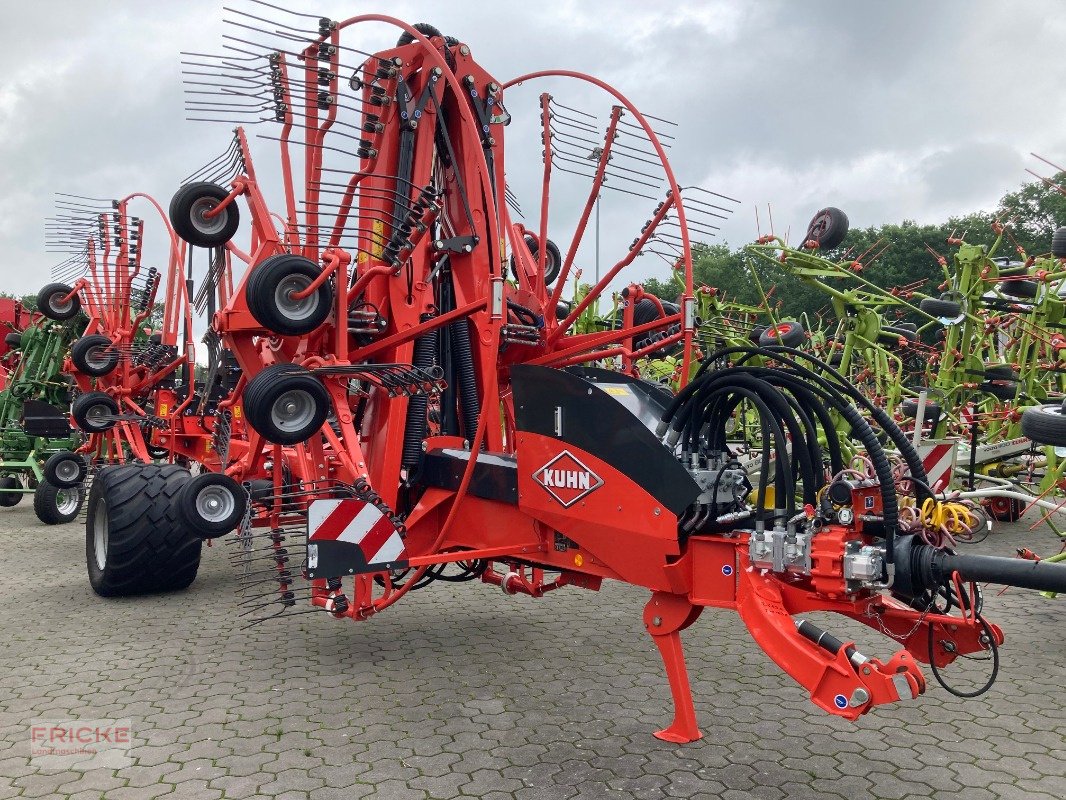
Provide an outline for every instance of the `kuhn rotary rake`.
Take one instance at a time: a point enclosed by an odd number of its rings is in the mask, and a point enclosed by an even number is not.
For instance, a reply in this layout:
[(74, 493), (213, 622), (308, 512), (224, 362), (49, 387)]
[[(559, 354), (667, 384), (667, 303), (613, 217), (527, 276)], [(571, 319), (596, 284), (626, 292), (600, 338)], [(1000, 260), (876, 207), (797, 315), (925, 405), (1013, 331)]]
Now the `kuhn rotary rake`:
[[(704, 365), (735, 361), (734, 367), (693, 370), (695, 305), (686, 200), (648, 118), (608, 85), (577, 73), (546, 71), (499, 82), (474, 60), (469, 46), (432, 28), (371, 14), (338, 21), (287, 13), (280, 24), (242, 11), (232, 21), (229, 56), (188, 56), (195, 116), (278, 122), (283, 200), (273, 212), (243, 131), (212, 169), (230, 173), (225, 186), (197, 179), (180, 188), (170, 207), (173, 228), (190, 244), (224, 251), (249, 267), (211, 321), (242, 370), (236, 390), (248, 428), (246, 443), (220, 471), (191, 478), (176, 467), (126, 466), (102, 469), (94, 482), (87, 522), (87, 551), (99, 554), (110, 587), (157, 588), (112, 557), (153, 534), (185, 548), (177, 505), (203, 536), (238, 529), (229, 542), (247, 583), (246, 612), (288, 612), (300, 598), (333, 617), (365, 620), (433, 581), (479, 579), (534, 598), (568, 585), (595, 590), (608, 578), (650, 589), (643, 620), (664, 658), (676, 707), (675, 721), (657, 735), (673, 742), (699, 738), (679, 634), (708, 606), (737, 610), (759, 644), (829, 712), (853, 719), (877, 705), (918, 697), (926, 686), (917, 662), (940, 667), (975, 651), (994, 659), (1003, 634), (983, 617), (978, 579), (1042, 588), (1066, 588), (1066, 570), (1042, 563), (960, 556), (899, 534), (894, 476), (874, 428), (898, 446), (919, 488), (924, 475), (915, 451), (891, 420), (840, 379), (819, 376), (790, 348), (746, 346), (711, 355)], [(585, 162), (593, 188), (568, 248), (552, 246), (547, 200), (558, 160), (560, 106), (543, 94), (536, 110), (545, 144), (540, 218), (528, 227), (512, 221), (504, 172), (504, 133), (511, 119), (503, 96), (544, 77), (592, 83), (612, 99), (606, 136)], [(666, 186), (638, 236), (579, 303), (556, 313), (596, 197), (630, 137)], [(685, 279), (678, 307), (639, 324), (627, 308), (620, 327), (577, 334), (571, 325), (638, 256), (666, 239)], [(677, 325), (647, 351), (680, 345), (682, 389), (675, 395), (631, 375), (582, 365), (615, 357), (630, 365), (645, 354), (634, 342)], [(883, 663), (793, 614), (832, 610), (889, 634), (903, 648)], [(755, 487), (726, 447), (725, 425), (741, 403), (754, 405), (766, 435)], [(871, 475), (848, 476), (829, 410), (846, 418), (871, 459)], [(351, 37), (370, 23), (388, 23), (402, 31), (397, 45), (373, 54), (357, 49)], [(241, 207), (252, 235), (246, 252), (233, 244)]]
[[(236, 379), (234, 367), (211, 338), (206, 381), (196, 382), (192, 324), (194, 299), (213, 310), (220, 300), (219, 296), (190, 298), (185, 266), (186, 245), (175, 235), (162, 208), (148, 195), (134, 194), (113, 202), (65, 196), (59, 203), (64, 215), (50, 221), (49, 236), (52, 248), (74, 252), (56, 268), (56, 277), (64, 280), (41, 290), (41, 308), (44, 315), (58, 319), (79, 308), (89, 317), (83, 333), (70, 347), (69, 368), (80, 392), (71, 406), (71, 416), (89, 440), (75, 453), (56, 454), (49, 465), (49, 478), (64, 486), (78, 486), (87, 474), (87, 465), (161, 459), (222, 467), (215, 444), (222, 426), (227, 447), (233, 437), (232, 420), (215, 418), (227, 414), (227, 403)], [(141, 264), (146, 244), (145, 220), (131, 215), (131, 205), (145, 203), (156, 220), (149, 228), (163, 226), (162, 248), (168, 263), (164, 271)], [(230, 287), (227, 259), (222, 255), (210, 265), (216, 277), (210, 284), (224, 300)]]

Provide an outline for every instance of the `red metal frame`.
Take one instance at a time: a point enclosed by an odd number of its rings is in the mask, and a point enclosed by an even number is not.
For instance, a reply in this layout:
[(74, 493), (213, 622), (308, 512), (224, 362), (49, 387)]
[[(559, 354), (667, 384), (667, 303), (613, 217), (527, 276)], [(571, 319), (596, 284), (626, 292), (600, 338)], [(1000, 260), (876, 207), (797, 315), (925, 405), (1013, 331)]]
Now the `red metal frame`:
[[(114, 212), (101, 215), (100, 223), (108, 233), (98, 250), (95, 237), (88, 240), (88, 273), (75, 282), (70, 295), (78, 297), (89, 319), (83, 335), (100, 334), (109, 338), (118, 357), (116, 368), (104, 376), (90, 376), (78, 370), (68, 356), (65, 366), (81, 393), (104, 392), (116, 402), (121, 418), (107, 432), (91, 433), (79, 450), (94, 463), (121, 463), (129, 459), (151, 462), (150, 446), (167, 450), (169, 461), (195, 462), (217, 470), (222, 467), (213, 446), (214, 416), (185, 414), (195, 397), (187, 390), (183, 399), (167, 380), (196, 362), (195, 346), (191, 337), (193, 314), (185, 277), (186, 244), (174, 232), (164, 210), (154, 198), (138, 191), (114, 202)], [(168, 241), (166, 274), (145, 283), (142, 309), (134, 308), (131, 295), (142, 274), (141, 254), (143, 250), (145, 221), (131, 216), (131, 205), (138, 201), (146, 202), (157, 213)], [(160, 346), (174, 349), (176, 356), (148, 365), (134, 358), (149, 331), (144, 327), (158, 301), (162, 304), (162, 326), (157, 332)], [(239, 405), (232, 398), (225, 405), (233, 410), (233, 440), (238, 450), (244, 437)], [(229, 300), (229, 268), (219, 284), (220, 301)], [(154, 419), (153, 433), (147, 435), (141, 422)]]
[[(367, 483), (394, 509), (404, 480), (400, 453), (409, 398), (374, 390), (364, 401), (361, 428), (356, 429), (347, 369), (367, 363), (411, 364), (415, 340), (458, 319), (468, 321), (480, 399), (477, 426), (462, 437), (430, 436), (425, 448), (462, 448), (516, 457), (519, 477), (517, 505), (469, 494), (476, 458), (469, 458), (457, 489), (428, 488), (405, 516), (404, 562), (414, 572), (398, 587), (390, 571), (355, 575), (343, 590), (319, 578), (312, 582), (312, 603), (339, 617), (365, 619), (393, 604), (433, 565), (476, 559), (491, 562), (482, 580), (535, 597), (569, 584), (596, 590), (604, 578), (640, 585), (653, 592), (643, 617), (666, 665), (676, 710), (675, 721), (657, 735), (674, 742), (699, 738), (679, 634), (708, 606), (736, 610), (760, 645), (829, 712), (852, 719), (880, 704), (918, 696), (925, 684), (918, 667), (930, 629), (956, 646), (937, 655), (944, 663), (981, 647), (979, 620), (918, 613), (874, 592), (848, 589), (841, 572), (846, 542), (867, 540), (859, 528), (838, 527), (820, 533), (814, 574), (789, 580), (754, 569), (747, 562), (747, 536), (679, 538), (678, 520), (631, 478), (589, 453), (569, 450), (605, 481), (602, 488), (566, 509), (534, 482), (533, 473), (565, 448), (557, 439), (516, 431), (509, 368), (513, 363), (565, 366), (620, 355), (628, 367), (649, 349), (633, 351), (633, 335), (680, 323), (680, 332), (667, 340), (683, 345), (682, 383), (688, 377), (693, 353), (691, 251), (681, 192), (657, 135), (636, 107), (608, 84), (579, 72), (537, 71), (499, 85), (461, 45), (450, 45), (389, 16), (365, 14), (336, 23), (299, 53), (271, 55), (284, 105), (280, 149), (285, 211), (274, 215), (255, 176), (251, 149), (242, 130), (236, 139), (244, 167), (215, 213), (242, 198), (251, 220), (252, 240), (247, 254), (228, 244), (229, 252), (250, 266), (211, 323), (243, 368), (242, 387), (270, 364), (292, 362), (315, 370), (330, 395), (337, 422), (298, 446), (269, 445), (255, 432), (225, 471), (239, 481), (266, 474), (265, 462), (285, 463), (307, 491), (296, 513), (277, 498), (257, 523), (275, 530), (299, 517), (316, 497), (331, 497), (331, 486)], [(511, 220), (503, 198), (504, 130), (498, 124), (484, 137), (470, 93), (481, 103), (486, 92), (501, 106), (505, 89), (546, 76), (571, 78), (597, 86), (617, 102), (587, 201), (553, 291), (544, 284), (546, 246), (534, 265), (523, 240), (531, 234), (539, 244), (547, 241), (551, 158), (545, 158), (540, 219), (533, 234)], [(638, 122), (661, 161), (671, 188), (630, 250), (561, 321), (554, 313), (606, 170), (614, 129), (623, 110)], [(682, 313), (634, 327), (631, 303), (620, 329), (577, 336), (569, 331), (574, 321), (634, 259), (668, 213), (674, 212), (681, 223)], [(388, 22), (411, 36), (412, 43), (381, 51), (359, 69), (363, 103), (378, 116), (379, 128), (368, 134), (359, 170), (349, 176), (332, 219), (326, 219), (324, 156), (339, 104), (319, 108), (318, 97), (338, 97), (342, 31), (364, 22)], [(282, 336), (265, 329), (251, 313), (245, 295), (250, 277), (265, 258), (285, 252), (297, 253), (324, 267), (320, 278), (293, 298), (305, 297), (328, 281), (335, 288), (333, 314), (320, 328), (304, 336)], [(791, 614), (828, 610), (905, 635), (902, 649), (885, 663), (829, 652), (799, 635)], [(414, 159), (406, 185), (397, 180), (402, 103), (374, 104), (379, 96), (396, 97), (396, 80), (403, 77), (413, 98), (441, 86), (437, 101), (427, 104), (412, 139), (415, 153), (431, 153), (438, 106), (445, 111), (453, 151), (446, 165), (424, 155)], [(387, 225), (397, 195), (408, 205), (431, 182), (444, 189), (412, 231), (397, 266), (385, 258)], [(448, 238), (473, 237), (477, 245), (449, 253), (455, 296), (455, 310), (437, 309), (431, 279), (441, 255), (427, 231), (441, 229)], [(519, 297), (545, 320), (537, 342), (501, 353), (509, 298)], [(360, 295), (388, 321), (378, 337), (368, 342), (347, 332), (348, 305)], [(293, 175), (293, 130), (302, 131), (302, 187)], [(503, 283), (507, 250), (517, 254), (518, 287)], [(546, 95), (540, 97), (541, 120), (548, 149), (550, 133)], [(397, 63), (395, 75), (376, 79), (374, 64)], [(557, 532), (576, 545), (561, 552), (552, 546)], [(273, 219), (284, 219), (284, 236), (278, 237)], [(358, 232), (353, 246), (343, 246), (352, 229)], [(274, 486), (280, 490), (280, 470), (273, 470)], [(350, 601), (338, 606), (339, 591)]]

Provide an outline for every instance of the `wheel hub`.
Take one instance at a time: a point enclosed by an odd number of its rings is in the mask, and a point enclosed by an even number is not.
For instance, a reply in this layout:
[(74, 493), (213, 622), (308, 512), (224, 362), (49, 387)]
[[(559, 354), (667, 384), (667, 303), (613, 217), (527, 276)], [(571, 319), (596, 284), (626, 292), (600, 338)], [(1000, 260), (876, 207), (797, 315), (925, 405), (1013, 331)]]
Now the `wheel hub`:
[(48, 304), (51, 308), (54, 311), (62, 313), (69, 311), (72, 307), (72, 300), (68, 299), (64, 302), (64, 298), (68, 295), (62, 292), (57, 292), (49, 296)]
[(94, 542), (94, 554), (97, 566), (101, 570), (106, 569), (107, 558), (109, 518), (105, 502), (101, 499), (96, 508), (93, 520)]
[(197, 495), (195, 503), (197, 512), (200, 517), (209, 522), (215, 523), (223, 521), (231, 516), (236, 506), (236, 502), (231, 492), (222, 486), (213, 486), (204, 487)]
[(88, 350), (86, 354), (86, 362), (91, 366), (95, 368), (102, 368), (108, 366), (110, 362), (107, 355), (107, 350), (103, 345), (99, 345)]
[(109, 410), (105, 405), (99, 404), (90, 407), (86, 412), (86, 420), (94, 426), (103, 426), (108, 422)]
[(286, 277), (280, 282), (275, 291), (275, 302), (277, 309), (289, 319), (295, 321), (301, 321), (314, 315), (319, 305), (319, 299), (317, 291), (300, 300), (293, 296), (305, 289), (312, 284), (312, 279), (303, 275), (295, 274)]
[[(58, 512), (63, 515), (71, 514), (75, 512), (80, 504), (81, 496), (80, 490), (76, 488), (59, 489), (56, 498), (56, 507)], [(97, 552), (97, 560), (99, 566), (100, 560), (99, 552)], [(106, 552), (106, 533), (103, 541), (105, 542), (104, 548)]]
[(315, 405), (313, 399), (306, 391), (295, 389), (283, 393), (274, 404), (271, 410), (271, 420), (275, 427), (282, 431), (289, 433), (303, 430), (315, 417)]
[(190, 219), (195, 228), (200, 232), (207, 235), (219, 233), (225, 228), (226, 220), (226, 215), (224, 211), (213, 216), (206, 216), (219, 206), (219, 202), (216, 198), (204, 197), (193, 202), (190, 211)]
[(77, 478), (79, 471), (78, 465), (71, 459), (63, 459), (57, 466), (55, 471), (57, 476), (64, 481), (72, 481)]

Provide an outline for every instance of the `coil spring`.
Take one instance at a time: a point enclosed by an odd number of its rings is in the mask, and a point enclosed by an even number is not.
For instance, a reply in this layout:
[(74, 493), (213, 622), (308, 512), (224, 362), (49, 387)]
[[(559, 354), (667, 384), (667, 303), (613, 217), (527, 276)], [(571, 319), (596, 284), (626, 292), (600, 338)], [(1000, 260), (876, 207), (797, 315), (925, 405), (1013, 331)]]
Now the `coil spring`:
[(142, 312), (146, 310), (148, 306), (150, 298), (160, 279), (157, 268), (151, 267), (148, 271), (144, 288), (131, 291), (131, 302), (135, 310)]
[(469, 325), (465, 319), (458, 319), (449, 325), (453, 354), (456, 361), (456, 370), (459, 392), (459, 402), (465, 437), (472, 440), (475, 436), (480, 412), (478, 394), (478, 387), (471, 348)]
[[(427, 421), (428, 397), (423, 394), (417, 394), (409, 399), (402, 449), (402, 465), (410, 470), (418, 467), (421, 462), (423, 453), (422, 446), (427, 434)], [(433, 368), (437, 353), (439, 340), (438, 331), (435, 329), (416, 340), (412, 361), (415, 368), (429, 372)]]
[(389, 519), (401, 537), (405, 538), (407, 533), (404, 521), (384, 500), (370, 485), (366, 478), (358, 478), (353, 485), (354, 490), (357, 498), (371, 504), (381, 512), (383, 516)]

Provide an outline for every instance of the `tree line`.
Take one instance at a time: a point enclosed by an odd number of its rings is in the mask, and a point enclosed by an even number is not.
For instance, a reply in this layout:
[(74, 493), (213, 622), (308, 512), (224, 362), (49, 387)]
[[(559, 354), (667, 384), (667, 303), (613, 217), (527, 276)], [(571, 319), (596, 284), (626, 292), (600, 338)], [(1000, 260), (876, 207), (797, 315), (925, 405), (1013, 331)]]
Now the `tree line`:
[[(979, 211), (934, 225), (922, 225), (908, 219), (900, 223), (851, 229), (840, 247), (823, 254), (838, 261), (861, 260), (863, 277), (878, 285), (887, 288), (919, 283), (918, 290), (935, 295), (944, 275), (928, 247), (950, 260), (953, 248), (946, 243), (949, 236), (962, 237), (969, 243), (991, 245), (996, 237), (991, 225), (997, 220), (1008, 225), (1010, 239), (995, 254), (1019, 259), (1015, 245), (1032, 257), (1049, 253), (1052, 235), (1056, 228), (1066, 224), (1066, 197), (1044, 183), (1028, 183), (1002, 197), (996, 209), (990, 212)], [(792, 318), (803, 312), (815, 313), (828, 307), (827, 297), (815, 287), (809, 286), (789, 274), (726, 244), (694, 246), (694, 284), (715, 287), (737, 302), (758, 306), (762, 299), (750, 271), (757, 266), (759, 278), (778, 314)], [(644, 283), (644, 289), (664, 299), (676, 300), (679, 292), (677, 281), (650, 279)], [(1051, 179), (1058, 185), (1066, 185), (1066, 171)]]

